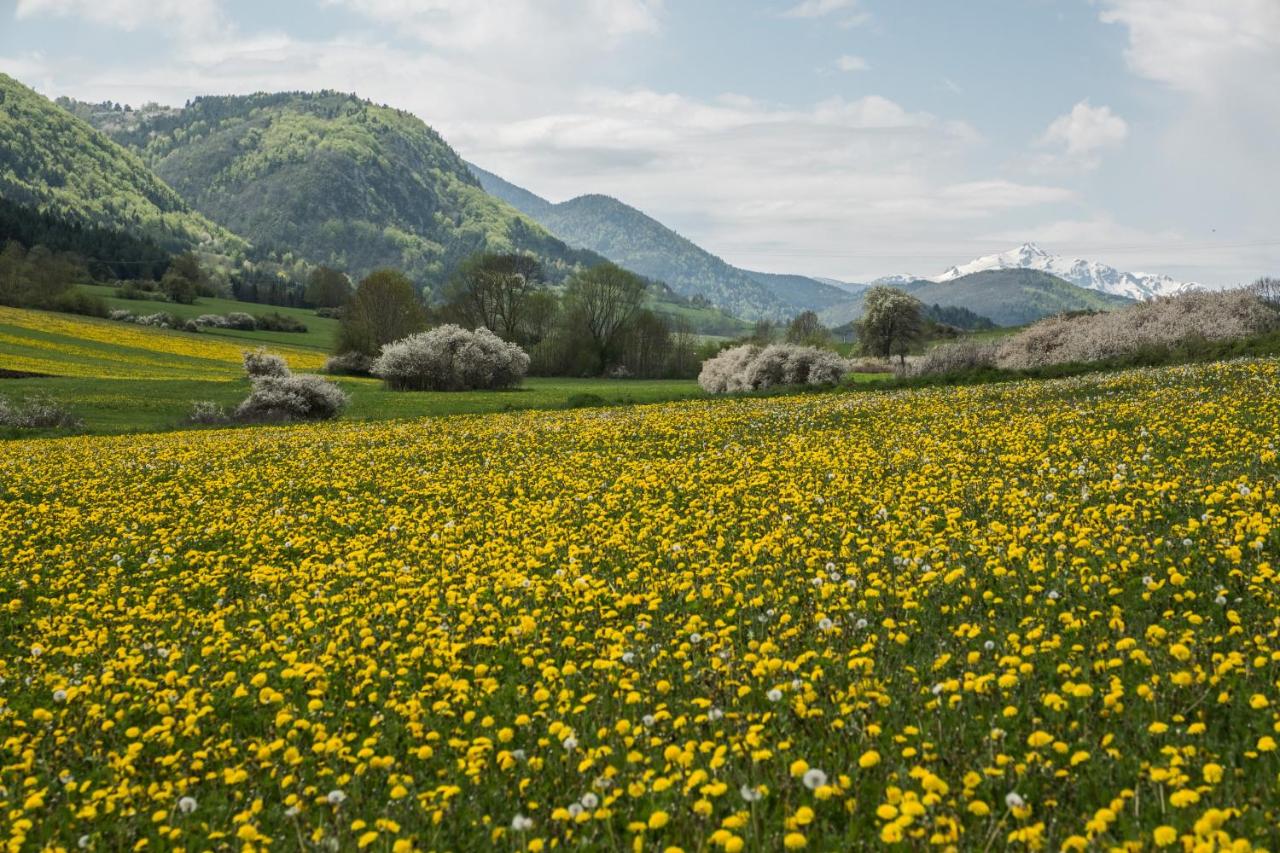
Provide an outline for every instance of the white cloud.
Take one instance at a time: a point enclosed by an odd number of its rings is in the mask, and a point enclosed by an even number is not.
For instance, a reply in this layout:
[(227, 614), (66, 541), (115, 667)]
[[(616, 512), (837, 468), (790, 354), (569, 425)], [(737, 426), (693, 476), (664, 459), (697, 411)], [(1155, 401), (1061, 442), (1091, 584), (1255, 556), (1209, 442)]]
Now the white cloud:
[(557, 48), (572, 43), (610, 42), (636, 33), (653, 33), (659, 29), (663, 0), (325, 0), (328, 4), (344, 6), (377, 21), (396, 25), (428, 45), (444, 50), (465, 51), (496, 47), (508, 49), (513, 47), (551, 57)]
[(859, 8), (859, 0), (804, 0), (788, 8), (782, 13), (784, 17), (811, 19), (830, 17), (838, 17), (838, 25), (845, 27), (854, 26), (864, 23), (870, 19), (870, 14)]
[(838, 58), (836, 65), (839, 70), (846, 72), (852, 72), (868, 70), (871, 67), (865, 58), (858, 56), (845, 54)]
[(1129, 42), (1125, 57), (1133, 70), (1143, 76), (1185, 92), (1209, 96), (1216, 93), (1225, 78), (1237, 78), (1245, 69), (1273, 88), (1280, 73), (1280, 4), (1273, 0), (1103, 0), (1103, 22), (1122, 24), (1129, 29)]
[(68, 17), (129, 31), (153, 27), (172, 29), (192, 37), (217, 31), (225, 24), (219, 0), (118, 0), (17, 0), (15, 17), (20, 20), (43, 16)]
[(1110, 106), (1094, 106), (1086, 99), (1072, 107), (1070, 113), (1055, 118), (1038, 142), (1045, 146), (1061, 146), (1068, 158), (1087, 165), (1097, 165), (1098, 152), (1122, 145), (1129, 136), (1129, 124), (1112, 112)]
[(1280, 131), (1280, 15), (1278, 0), (1100, 0), (1102, 21), (1124, 27), (1129, 35), (1125, 57), (1131, 72), (1179, 97), (1172, 121), (1144, 144), (1152, 167), (1179, 178), (1160, 188), (1163, 206), (1180, 205), (1196, 214), (1205, 228), (1226, 226), (1244, 239), (1257, 239), (1257, 234), (1273, 234), (1280, 227), (1275, 200), (1280, 194), (1280, 174), (1275, 153)]

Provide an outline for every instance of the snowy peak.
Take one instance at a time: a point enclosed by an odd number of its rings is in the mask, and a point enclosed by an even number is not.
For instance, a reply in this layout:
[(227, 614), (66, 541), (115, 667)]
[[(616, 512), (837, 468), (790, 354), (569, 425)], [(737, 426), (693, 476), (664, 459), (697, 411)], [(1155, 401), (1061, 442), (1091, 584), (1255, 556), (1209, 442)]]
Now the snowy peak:
[(1078, 286), (1139, 300), (1171, 295), (1200, 288), (1200, 284), (1179, 282), (1165, 275), (1136, 272), (1123, 272), (1102, 263), (1052, 255), (1033, 243), (1026, 243), (1016, 248), (1002, 253), (982, 257), (962, 265), (954, 266), (931, 280), (939, 282), (947, 282), (972, 273), (1000, 269), (1032, 269), (1052, 274)]

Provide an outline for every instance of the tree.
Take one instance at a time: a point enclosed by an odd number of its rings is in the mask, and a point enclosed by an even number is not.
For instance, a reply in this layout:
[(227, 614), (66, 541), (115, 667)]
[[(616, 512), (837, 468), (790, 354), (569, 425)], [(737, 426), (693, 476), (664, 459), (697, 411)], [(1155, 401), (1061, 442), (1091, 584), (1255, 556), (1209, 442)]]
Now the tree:
[(860, 344), (864, 353), (887, 359), (893, 355), (898, 355), (904, 364), (906, 352), (923, 336), (924, 326), (921, 302), (903, 291), (885, 286), (875, 286), (865, 294), (863, 315), (858, 325)]
[(641, 309), (636, 315), (628, 330), (626, 338), (624, 364), (632, 375), (647, 378), (655, 378), (666, 374), (673, 347), (671, 324), (664, 318), (647, 309)]
[(830, 333), (820, 321), (817, 314), (811, 310), (807, 310), (794, 317), (788, 324), (785, 337), (787, 342), (792, 343), (813, 346), (823, 346), (830, 342)]
[(361, 352), (372, 356), (378, 354), (382, 346), (423, 330), (427, 327), (427, 315), (412, 282), (401, 272), (390, 269), (380, 269), (371, 273), (361, 281), (345, 307), (340, 324), (336, 352)]
[(765, 346), (773, 342), (775, 335), (775, 327), (773, 321), (763, 318), (756, 320), (751, 334), (748, 339), (752, 343), (761, 346)]
[(581, 333), (591, 347), (599, 373), (604, 373), (618, 357), (630, 325), (641, 310), (647, 291), (646, 283), (642, 278), (611, 263), (605, 263), (573, 275), (566, 285), (565, 302), (570, 325)]
[(305, 294), (306, 302), (313, 307), (322, 308), (334, 308), (342, 306), (350, 299), (352, 292), (350, 280), (344, 273), (326, 266), (318, 266), (311, 271), (308, 277)]
[(463, 263), (447, 289), (446, 314), (466, 326), (487, 328), (505, 340), (529, 343), (530, 300), (542, 291), (544, 276), (540, 262), (532, 255), (479, 253)]
[(196, 300), (198, 293), (196, 285), (188, 278), (172, 267), (165, 274), (160, 283), (161, 288), (171, 301), (180, 304), (193, 304)]
[(215, 289), (207, 272), (201, 267), (198, 257), (192, 252), (188, 251), (173, 257), (168, 270), (162, 280), (162, 288), (176, 302), (194, 302), (196, 296), (215, 296)]

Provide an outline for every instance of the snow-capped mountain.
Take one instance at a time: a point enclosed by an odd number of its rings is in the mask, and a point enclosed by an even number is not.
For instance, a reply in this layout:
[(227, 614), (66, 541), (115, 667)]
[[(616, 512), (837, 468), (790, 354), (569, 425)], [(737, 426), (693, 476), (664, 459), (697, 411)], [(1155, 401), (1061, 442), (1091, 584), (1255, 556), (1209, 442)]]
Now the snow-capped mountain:
[(879, 277), (870, 283), (873, 285), (880, 285), (894, 287), (909, 284), (914, 281), (920, 280), (921, 277), (909, 274), (896, 274)]
[(1066, 258), (1049, 254), (1034, 243), (1027, 243), (1015, 249), (1002, 253), (981, 257), (968, 263), (950, 268), (931, 281), (947, 282), (972, 273), (990, 270), (1026, 268), (1046, 272), (1082, 287), (1139, 300), (1171, 295), (1202, 288), (1199, 284), (1192, 282), (1179, 282), (1166, 275), (1135, 272), (1124, 272), (1098, 262)]

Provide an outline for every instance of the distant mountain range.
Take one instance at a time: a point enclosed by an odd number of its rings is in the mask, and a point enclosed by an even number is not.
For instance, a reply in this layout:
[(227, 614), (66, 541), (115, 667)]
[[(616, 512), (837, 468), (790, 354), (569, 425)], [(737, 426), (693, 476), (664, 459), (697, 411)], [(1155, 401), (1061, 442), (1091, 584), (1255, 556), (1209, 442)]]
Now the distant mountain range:
[(836, 306), (848, 298), (846, 289), (806, 276), (759, 273), (732, 266), (641, 211), (609, 196), (584, 195), (555, 204), (474, 164), (468, 164), (485, 190), (529, 216), (569, 245), (595, 252), (636, 273), (664, 282), (685, 297), (700, 297), (741, 317), (783, 319), (806, 310), (820, 310)]
[[(1172, 295), (1202, 288), (1198, 283), (1177, 281), (1166, 275), (1137, 272), (1124, 272), (1098, 262), (1052, 255), (1034, 243), (1026, 243), (1016, 248), (1002, 253), (980, 257), (965, 264), (951, 267), (941, 274), (928, 279), (939, 282), (951, 281), (976, 272), (1007, 269), (1030, 269), (1049, 273), (1078, 286), (1136, 300)], [(894, 276), (889, 278), (899, 280), (910, 277)]]
[[(943, 282), (919, 279), (908, 282), (894, 281), (889, 284), (907, 292), (927, 305), (963, 307), (1002, 326), (1018, 326), (1062, 312), (1093, 310), (1110, 310), (1133, 302), (1129, 298), (1080, 287), (1047, 273), (1025, 268), (974, 272)], [(862, 293), (840, 306), (821, 312), (820, 316), (828, 325), (836, 326), (858, 318), (862, 312)]]
[[(708, 303), (738, 318), (782, 320), (811, 309), (835, 326), (858, 317), (867, 284), (748, 270), (731, 265), (632, 206), (604, 195), (584, 195), (556, 204), (465, 161), (434, 131), (414, 115), (333, 91), (197, 98), (183, 108), (126, 109), (114, 104), (54, 103), (9, 77), (0, 74), (0, 198), (77, 219), (151, 237), (170, 249), (201, 248), (232, 260), (267, 253), (284, 266), (298, 260), (331, 264), (358, 276), (379, 266), (396, 266), (429, 287), (439, 287), (468, 255), (481, 250), (530, 252), (542, 260), (553, 280), (608, 259), (670, 288), (690, 311)], [(1120, 272), (1102, 264), (1059, 258), (1030, 244), (953, 268), (931, 280), (895, 275), (871, 283), (899, 285), (929, 304), (965, 308), (1001, 324), (1020, 324), (1060, 311), (1096, 309), (1195, 287), (1162, 276)], [(717, 313), (716, 322), (725, 327), (738, 321)]]

